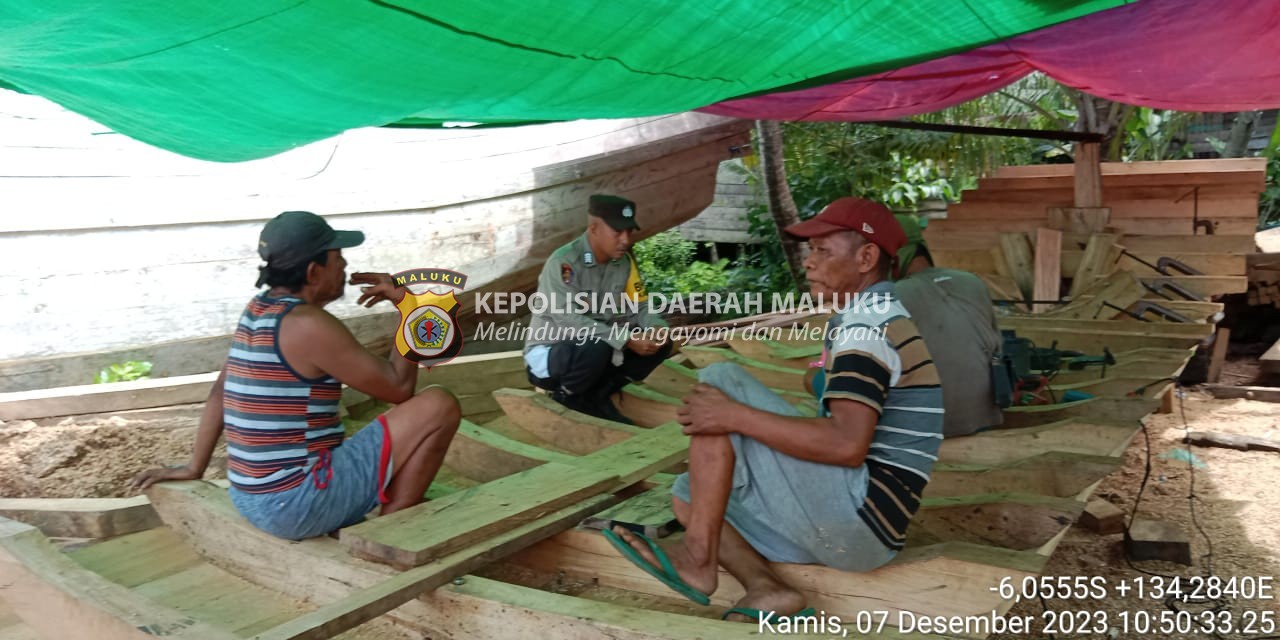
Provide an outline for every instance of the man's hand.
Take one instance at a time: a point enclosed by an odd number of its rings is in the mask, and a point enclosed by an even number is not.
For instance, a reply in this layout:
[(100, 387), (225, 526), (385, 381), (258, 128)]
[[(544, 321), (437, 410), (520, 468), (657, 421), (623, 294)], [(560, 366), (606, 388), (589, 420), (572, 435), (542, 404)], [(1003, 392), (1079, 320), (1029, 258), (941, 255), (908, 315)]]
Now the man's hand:
[(356, 285), (366, 285), (361, 288), (361, 294), (356, 303), (368, 308), (381, 301), (388, 300), (393, 303), (399, 303), (404, 297), (406, 290), (395, 285), (389, 273), (357, 272), (351, 275), (349, 284)]
[(134, 476), (131, 482), (131, 487), (135, 490), (141, 491), (145, 490), (157, 482), (189, 480), (196, 480), (201, 478), (203, 474), (193, 469), (188, 465), (177, 467), (168, 467), (148, 469)]
[(677, 419), (684, 427), (683, 432), (687, 435), (723, 435), (735, 431), (737, 409), (743, 406), (731, 399), (718, 388), (701, 382), (693, 387), (692, 392), (683, 399), (683, 404), (677, 411)]
[(644, 340), (633, 338), (628, 340), (624, 347), (641, 356), (647, 356), (655, 354), (661, 349), (664, 344), (663, 342), (651, 340)]

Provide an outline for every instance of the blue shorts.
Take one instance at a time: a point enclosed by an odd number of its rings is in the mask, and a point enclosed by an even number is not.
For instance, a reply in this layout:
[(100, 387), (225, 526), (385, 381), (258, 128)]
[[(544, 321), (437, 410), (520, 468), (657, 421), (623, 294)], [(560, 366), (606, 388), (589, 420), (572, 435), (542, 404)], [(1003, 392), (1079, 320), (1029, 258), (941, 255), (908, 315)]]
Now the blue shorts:
[(391, 440), (383, 415), (375, 420), (338, 446), (332, 449), (313, 466), (302, 483), (287, 490), (268, 493), (247, 493), (232, 487), (228, 492), (237, 511), (256, 527), (277, 537), (293, 540), (319, 536), (359, 522), (371, 511), (386, 502), (384, 492), (392, 477)]

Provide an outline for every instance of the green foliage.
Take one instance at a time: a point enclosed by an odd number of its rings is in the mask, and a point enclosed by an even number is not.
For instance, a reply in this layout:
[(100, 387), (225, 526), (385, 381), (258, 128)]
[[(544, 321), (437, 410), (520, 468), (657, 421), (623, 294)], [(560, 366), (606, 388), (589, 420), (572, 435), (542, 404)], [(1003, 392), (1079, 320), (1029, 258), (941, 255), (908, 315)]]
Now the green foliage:
[(756, 205), (748, 208), (747, 217), (750, 234), (762, 241), (758, 244), (748, 245), (740, 256), (731, 264), (727, 291), (761, 293), (767, 297), (774, 293), (796, 292), (797, 288), (791, 273), (777, 233), (774, 221), (766, 206)]
[(1123, 161), (1130, 162), (1142, 160), (1159, 161), (1192, 157), (1191, 147), (1187, 140), (1187, 128), (1195, 113), (1153, 109), (1145, 107), (1132, 108), (1129, 118), (1124, 123)]
[[(1264, 229), (1280, 225), (1280, 155), (1273, 149), (1268, 157), (1267, 167), (1266, 188), (1260, 195), (1259, 206), (1259, 229)], [(1280, 127), (1276, 127), (1277, 132), (1280, 132)]]
[(152, 368), (151, 362), (128, 361), (123, 363), (112, 364), (98, 373), (92, 381), (96, 384), (149, 379)]
[(728, 259), (722, 259), (715, 263), (700, 262), (696, 260), (697, 243), (682, 238), (677, 230), (669, 230), (639, 242), (634, 247), (634, 254), (645, 281), (646, 288), (651, 292), (665, 294), (685, 294), (697, 292), (724, 291), (729, 279), (726, 269), (729, 263)]

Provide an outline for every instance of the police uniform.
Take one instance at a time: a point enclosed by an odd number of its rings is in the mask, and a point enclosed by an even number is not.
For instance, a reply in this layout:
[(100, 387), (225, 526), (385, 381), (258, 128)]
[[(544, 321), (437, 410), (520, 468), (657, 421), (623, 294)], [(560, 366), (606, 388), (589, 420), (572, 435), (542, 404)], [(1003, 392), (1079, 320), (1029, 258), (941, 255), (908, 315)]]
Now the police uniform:
[[(645, 290), (635, 259), (630, 253), (611, 261), (597, 259), (585, 233), (558, 249), (548, 258), (539, 277), (538, 292), (551, 306), (546, 312), (533, 314), (524, 351), (529, 378), (532, 384), (551, 392), (552, 397), (565, 406), (599, 417), (628, 422), (609, 401), (609, 397), (630, 382), (646, 378), (670, 353), (671, 347), (669, 342), (655, 353), (645, 357), (625, 348), (632, 328), (649, 328), (663, 321), (648, 314)], [(622, 198), (596, 195), (590, 198), (589, 212), (616, 230), (637, 229), (635, 203)], [(568, 313), (566, 307), (582, 301), (594, 306), (585, 313)], [(612, 305), (605, 303), (605, 297), (612, 297)]]

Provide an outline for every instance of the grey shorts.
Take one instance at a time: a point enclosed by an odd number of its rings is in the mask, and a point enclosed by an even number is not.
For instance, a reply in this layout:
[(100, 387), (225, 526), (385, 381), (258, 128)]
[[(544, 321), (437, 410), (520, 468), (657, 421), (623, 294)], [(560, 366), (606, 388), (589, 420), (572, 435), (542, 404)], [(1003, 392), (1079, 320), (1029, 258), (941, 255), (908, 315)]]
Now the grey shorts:
[[(849, 571), (868, 571), (889, 562), (897, 553), (883, 545), (862, 520), (857, 510), (865, 498), (868, 476), (865, 465), (853, 468), (801, 460), (777, 451), (755, 440), (735, 433), (730, 435), (735, 455), (732, 487), (725, 519), (766, 559), (775, 562), (818, 564)], [(777, 414), (795, 416), (800, 415), (792, 406), (734, 363), (719, 363), (700, 370), (699, 379), (720, 389), (736, 401)], [(674, 496), (685, 502), (690, 501), (688, 473), (678, 476), (672, 490)]]
[(320, 463), (313, 466), (302, 483), (287, 490), (269, 493), (247, 493), (232, 487), (229, 491), (230, 497), (237, 510), (254, 526), (277, 537), (293, 540), (319, 536), (359, 522), (382, 502), (381, 497), (392, 477), (391, 442), (383, 415), (337, 446), (329, 451), (327, 464)]

